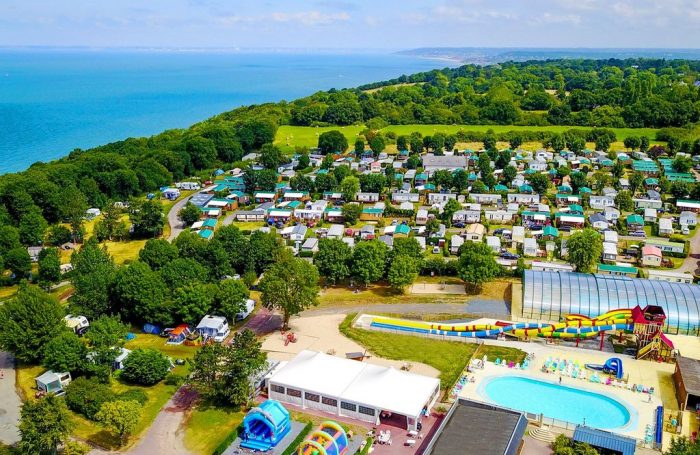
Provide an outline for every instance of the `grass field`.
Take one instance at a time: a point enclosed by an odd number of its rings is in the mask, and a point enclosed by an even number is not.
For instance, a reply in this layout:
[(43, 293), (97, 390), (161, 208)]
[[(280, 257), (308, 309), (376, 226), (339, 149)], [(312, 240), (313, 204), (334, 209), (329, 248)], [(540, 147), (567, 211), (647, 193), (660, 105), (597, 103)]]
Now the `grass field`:
[(470, 359), (477, 346), (476, 344), (435, 340), (427, 340), (409, 335), (397, 335), (352, 328), (351, 323), (356, 314), (349, 314), (340, 326), (341, 333), (365, 347), (374, 354), (387, 359), (420, 362), (431, 366), (440, 371), (441, 387), (445, 389), (451, 386), (457, 379)]
[(236, 427), (240, 425), (244, 417), (244, 413), (240, 411), (234, 411), (230, 409), (209, 407), (198, 407), (191, 412), (185, 424), (185, 432), (184, 439), (185, 447), (190, 451), (197, 454), (210, 455), (218, 446)]
[[(394, 132), (398, 135), (408, 135), (417, 131), (424, 135), (430, 135), (440, 132), (448, 134), (453, 134), (459, 131), (485, 132), (490, 129), (497, 133), (512, 131), (544, 131), (560, 133), (570, 129), (590, 130), (590, 127), (559, 126), (547, 126), (541, 127), (533, 126), (493, 125), (434, 125), (410, 124), (408, 125), (392, 125), (385, 128), (381, 132)], [(289, 152), (294, 151), (294, 146), (307, 147), (316, 147), (318, 143), (318, 136), (324, 132), (332, 130), (339, 130), (345, 135), (351, 148), (357, 137), (364, 127), (355, 125), (342, 127), (307, 127), (283, 125), (278, 130), (276, 135), (275, 144), (279, 146), (285, 151)], [(616, 134), (619, 141), (612, 145), (614, 149), (624, 149), (622, 141), (629, 136), (647, 136), (653, 143), (657, 130), (653, 128), (611, 128)], [(474, 148), (475, 144), (464, 144), (468, 148)], [(504, 147), (508, 145), (503, 143), (498, 145)], [(388, 147), (389, 152), (396, 148)], [(531, 143), (536, 145), (540, 147), (540, 143)]]

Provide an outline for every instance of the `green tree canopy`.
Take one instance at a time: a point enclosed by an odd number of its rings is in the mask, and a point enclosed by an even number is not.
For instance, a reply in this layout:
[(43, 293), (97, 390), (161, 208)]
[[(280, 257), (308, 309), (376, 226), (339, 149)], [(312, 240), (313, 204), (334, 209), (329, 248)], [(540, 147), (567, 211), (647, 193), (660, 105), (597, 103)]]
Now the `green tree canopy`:
[(384, 276), (388, 249), (385, 244), (377, 240), (363, 241), (356, 245), (353, 251), (352, 264), (352, 275), (365, 285), (381, 280)]
[(325, 238), (320, 240), (318, 250), (314, 257), (314, 262), (321, 276), (325, 277), (330, 283), (334, 284), (346, 278), (350, 275), (350, 263), (352, 256), (352, 250), (347, 244), (339, 239), (331, 239)]
[(348, 142), (346, 137), (339, 130), (332, 130), (320, 134), (318, 138), (318, 147), (321, 153), (325, 154), (332, 153), (344, 153), (348, 147)]
[(141, 417), (142, 408), (141, 404), (136, 401), (130, 400), (128, 401), (117, 400), (104, 403), (99, 411), (94, 417), (102, 426), (111, 431), (117, 436), (122, 444), (126, 442), (129, 434), (133, 432), (138, 424)]
[(460, 249), (460, 255), (458, 265), (458, 271), (459, 275), (462, 280), (478, 289), (486, 282), (491, 280), (496, 277), (501, 273), (501, 266), (497, 264), (492, 252), (488, 246), (482, 243), (466, 241)]
[(148, 386), (154, 385), (162, 380), (168, 373), (171, 367), (170, 360), (162, 353), (154, 349), (146, 348), (148, 349), (137, 349), (131, 352), (124, 361), (121, 377), (131, 383)]
[(36, 287), (30, 286), (22, 286), (15, 298), (8, 301), (0, 306), (0, 347), (4, 350), (12, 352), (19, 361), (31, 363), (36, 363), (42, 359), (45, 347), (51, 339), (68, 330), (63, 319), (65, 313), (63, 308), (55, 298)]
[(414, 282), (417, 277), (418, 273), (417, 261), (411, 257), (403, 255), (397, 255), (392, 261), (389, 267), (387, 277), (388, 281), (392, 288), (402, 293), (408, 285), (409, 286)]
[(86, 346), (75, 333), (68, 331), (63, 331), (48, 341), (44, 348), (42, 364), (49, 369), (58, 372), (69, 372), (73, 374), (79, 373), (85, 370), (85, 366), (88, 351)]
[(283, 311), (283, 329), (288, 327), (290, 317), (299, 313), (309, 307), (318, 305), (319, 281), (319, 273), (316, 267), (303, 259), (295, 258), (286, 252), (279, 255), (277, 260), (265, 274), (259, 285), (261, 292), (261, 302), (267, 309), (277, 309)]
[(74, 427), (74, 423), (63, 399), (52, 395), (48, 395), (36, 401), (31, 400), (24, 403), (20, 415), (19, 430), (21, 437), (19, 447), (22, 453), (42, 455), (54, 455), (60, 445), (67, 441)]
[(569, 238), (567, 244), (569, 262), (575, 266), (577, 272), (584, 273), (591, 273), (596, 270), (596, 266), (602, 253), (602, 239), (599, 233), (589, 227), (582, 230), (574, 232)]

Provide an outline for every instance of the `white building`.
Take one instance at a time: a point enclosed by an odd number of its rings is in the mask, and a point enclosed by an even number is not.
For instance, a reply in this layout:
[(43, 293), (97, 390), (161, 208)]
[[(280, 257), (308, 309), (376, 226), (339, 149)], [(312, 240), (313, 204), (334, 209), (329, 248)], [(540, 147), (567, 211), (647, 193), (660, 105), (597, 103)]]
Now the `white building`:
[(394, 420), (398, 416), (406, 417), (406, 431), (416, 430), (425, 408), (431, 409), (439, 397), (440, 391), (440, 383), (438, 379), (397, 370), (364, 362), (358, 362), (307, 350), (304, 350), (272, 375), (269, 380), (269, 398), (301, 407), (318, 410), (332, 414), (364, 421), (376, 425), (380, 425), (383, 411), (391, 413)]
[(196, 327), (196, 331), (203, 337), (210, 338), (217, 342), (223, 342), (230, 332), (228, 323), (225, 317), (217, 316), (205, 315)]
[(552, 262), (538, 261), (532, 261), (531, 269), (535, 271), (560, 272), (573, 272), (574, 269), (572, 265)]
[(689, 273), (685, 273), (669, 271), (649, 269), (648, 272), (648, 280), (658, 280), (665, 281), (673, 283), (685, 283), (689, 284), (693, 283), (693, 275)]

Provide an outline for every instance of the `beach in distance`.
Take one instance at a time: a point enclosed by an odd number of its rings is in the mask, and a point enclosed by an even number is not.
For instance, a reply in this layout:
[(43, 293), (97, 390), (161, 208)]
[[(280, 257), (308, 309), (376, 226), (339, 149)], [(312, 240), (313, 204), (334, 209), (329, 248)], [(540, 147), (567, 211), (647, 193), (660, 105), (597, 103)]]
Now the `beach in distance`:
[(188, 52), (129, 50), (0, 49), (0, 174), (22, 170), (37, 161), (48, 161), (65, 155), (75, 148), (88, 148), (127, 138), (156, 134), (166, 129), (181, 128), (242, 105), (295, 99), (321, 90), (349, 87), (456, 64), (413, 56), (405, 56), (388, 53), (263, 52)]

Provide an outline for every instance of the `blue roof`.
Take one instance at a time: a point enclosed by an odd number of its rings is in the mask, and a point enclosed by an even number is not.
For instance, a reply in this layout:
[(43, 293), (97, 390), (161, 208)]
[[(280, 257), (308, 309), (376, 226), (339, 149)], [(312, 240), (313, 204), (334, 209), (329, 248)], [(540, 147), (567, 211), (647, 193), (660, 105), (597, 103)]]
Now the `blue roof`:
[(583, 442), (595, 447), (603, 448), (621, 453), (623, 455), (632, 455), (635, 453), (636, 443), (634, 439), (606, 431), (600, 430), (579, 425), (575, 429), (573, 437), (573, 441)]

